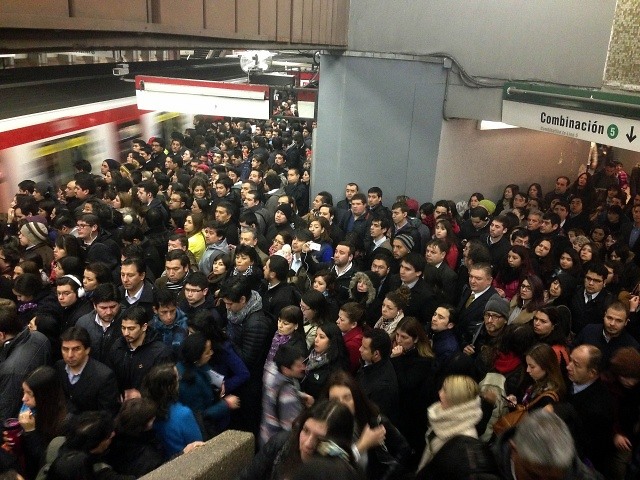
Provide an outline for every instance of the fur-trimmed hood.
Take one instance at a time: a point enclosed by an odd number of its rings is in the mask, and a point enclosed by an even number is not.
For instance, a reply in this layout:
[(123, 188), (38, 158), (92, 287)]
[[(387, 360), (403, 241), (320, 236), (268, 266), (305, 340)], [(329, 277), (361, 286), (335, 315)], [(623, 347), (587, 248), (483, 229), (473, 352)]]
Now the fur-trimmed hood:
[(355, 272), (349, 284), (349, 299), (361, 303), (364, 294), (357, 291), (357, 284), (362, 281), (367, 285), (366, 304), (369, 305), (376, 298), (378, 286), (379, 286), (380, 282), (378, 275), (371, 271), (364, 272)]

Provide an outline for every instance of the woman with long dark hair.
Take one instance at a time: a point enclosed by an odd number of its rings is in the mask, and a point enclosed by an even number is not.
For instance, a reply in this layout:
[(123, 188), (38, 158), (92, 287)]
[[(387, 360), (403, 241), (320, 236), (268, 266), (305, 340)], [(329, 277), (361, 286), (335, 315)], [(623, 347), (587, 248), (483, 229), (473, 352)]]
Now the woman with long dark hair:
[[(323, 400), (316, 403), (310, 408), (303, 411), (294, 422), (291, 432), (283, 431), (273, 436), (254, 458), (251, 463), (238, 475), (238, 480), (280, 480), (291, 479), (300, 467), (312, 459), (319, 443), (325, 438), (330, 438), (340, 445), (350, 445), (353, 429), (353, 416), (347, 407), (338, 401)], [(351, 461), (352, 452), (347, 448), (345, 452)]]
[(229, 394), (221, 397), (219, 389), (212, 388), (212, 380), (215, 374), (208, 362), (213, 355), (212, 342), (201, 333), (196, 332), (185, 339), (181, 346), (182, 359), (176, 366), (179, 376), (179, 400), (193, 411), (196, 417), (200, 421), (207, 438), (211, 438), (222, 431), (229, 422), (230, 410), (239, 408), (239, 401), (237, 396)]
[(249, 281), (253, 290), (258, 290), (263, 277), (262, 263), (257, 252), (253, 247), (246, 245), (240, 245), (236, 247), (234, 255), (235, 257), (235, 265), (229, 276), (231, 277), (238, 276), (245, 276)]
[(424, 433), (427, 428), (427, 422), (424, 413), (435, 393), (433, 373), (434, 369), (435, 357), (428, 337), (419, 321), (413, 317), (405, 317), (400, 321), (396, 330), (395, 346), (392, 351), (391, 361), (396, 373), (399, 389), (400, 405), (398, 427), (416, 453), (424, 450)]
[(353, 440), (353, 448), (357, 450), (360, 455), (359, 464), (366, 473), (366, 478), (374, 480), (383, 479), (399, 478), (406, 469), (411, 449), (405, 438), (387, 418), (381, 415), (377, 406), (368, 400), (357, 381), (350, 375), (342, 370), (331, 375), (326, 386), (326, 391), (330, 400), (339, 401), (349, 409), (355, 420), (352, 436)]
[(179, 397), (179, 387), (178, 372), (174, 364), (162, 364), (152, 368), (142, 381), (141, 391), (142, 397), (153, 401), (157, 409), (157, 414), (154, 428), (163, 445), (165, 458), (168, 459), (180, 452), (191, 443), (203, 440), (201, 430), (191, 409), (178, 401)]
[(519, 291), (512, 299), (510, 305), (510, 314), (508, 320), (508, 324), (521, 324), (526, 323), (532, 320), (534, 312), (544, 305), (544, 285), (541, 279), (535, 275), (529, 275), (522, 279), (520, 286)]
[(523, 246), (517, 245), (513, 245), (508, 252), (506, 260), (502, 265), (497, 266), (498, 270), (496, 275), (492, 283), (493, 287), (497, 290), (500, 295), (510, 301), (518, 292), (522, 278), (533, 273), (533, 269), (530, 258), (529, 250)]
[(210, 359), (209, 363), (212, 369), (224, 377), (224, 381), (222, 386), (221, 391), (227, 394), (235, 392), (248, 381), (250, 375), (246, 366), (235, 350), (231, 342), (224, 331), (221, 326), (217, 324), (215, 316), (210, 313), (205, 311), (201, 311), (187, 321), (189, 333), (192, 334), (198, 332), (204, 335), (211, 343), (213, 350), (213, 354)]
[(42, 366), (30, 373), (24, 380), (22, 384), (23, 396), (22, 400), (23, 404), (18, 419), (24, 431), (23, 440), (27, 478), (35, 478), (38, 471), (45, 463), (45, 455), (47, 446), (52, 439), (64, 433), (64, 426), (67, 415), (66, 401), (62, 385), (55, 369), (48, 366)]
[(317, 327), (314, 346), (306, 360), (306, 373), (301, 383), (302, 390), (317, 399), (325, 385), (330, 375), (335, 371), (348, 369), (349, 365), (348, 360), (348, 356), (341, 332), (336, 323), (328, 322)]
[[(520, 403), (532, 409), (538, 409), (558, 402), (566, 395), (566, 387), (556, 355), (552, 348), (548, 344), (538, 343), (528, 350), (525, 357), (528, 376), (532, 379), (533, 384), (527, 388), (523, 397)], [(506, 398), (514, 404), (517, 400), (514, 395), (510, 395)]]
[(510, 211), (513, 207), (513, 200), (515, 195), (519, 193), (519, 186), (515, 184), (509, 184), (504, 188), (502, 197), (496, 203), (496, 209), (494, 213), (495, 215), (499, 215), (502, 212)]
[(569, 362), (568, 339), (568, 333), (571, 329), (568, 321), (568, 317), (563, 317), (559, 309), (551, 306), (545, 306), (536, 311), (533, 316), (532, 325), (537, 341), (549, 345), (553, 350), (557, 357), (558, 363), (565, 368)]
[(456, 271), (458, 262), (459, 255), (458, 240), (451, 222), (445, 218), (438, 218), (435, 223), (434, 232), (434, 238), (438, 238), (444, 240), (447, 244), (447, 253), (445, 257), (446, 264), (452, 269)]
[(68, 234), (57, 235), (53, 249), (53, 260), (51, 263), (51, 273), (49, 277), (50, 283), (54, 284), (56, 277), (54, 267), (55, 267), (55, 263), (66, 257), (74, 257), (81, 258), (82, 253), (78, 239), (72, 235)]
[(308, 349), (311, 349), (314, 344), (317, 327), (326, 323), (331, 322), (336, 319), (331, 319), (330, 305), (325, 296), (321, 293), (315, 290), (309, 290), (303, 294), (300, 303), (300, 307), (302, 311), (304, 319), (304, 332)]
[(589, 212), (597, 196), (597, 193), (594, 187), (591, 175), (587, 172), (582, 172), (569, 188), (568, 191), (571, 197), (579, 197), (582, 199), (584, 207), (584, 211)]
[(535, 272), (543, 281), (547, 281), (552, 277), (557, 264), (553, 254), (555, 241), (553, 239), (545, 238), (541, 238), (535, 243), (533, 247), (532, 264)]

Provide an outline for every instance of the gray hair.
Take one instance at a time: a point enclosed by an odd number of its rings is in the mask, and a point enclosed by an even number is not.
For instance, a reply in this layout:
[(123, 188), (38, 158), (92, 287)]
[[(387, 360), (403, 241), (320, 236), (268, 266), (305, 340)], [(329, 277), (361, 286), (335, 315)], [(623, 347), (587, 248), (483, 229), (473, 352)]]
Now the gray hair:
[(521, 423), (517, 426), (513, 441), (519, 457), (535, 465), (566, 470), (570, 468), (576, 455), (575, 445), (568, 427), (556, 414), (541, 410), (536, 410), (527, 414)]

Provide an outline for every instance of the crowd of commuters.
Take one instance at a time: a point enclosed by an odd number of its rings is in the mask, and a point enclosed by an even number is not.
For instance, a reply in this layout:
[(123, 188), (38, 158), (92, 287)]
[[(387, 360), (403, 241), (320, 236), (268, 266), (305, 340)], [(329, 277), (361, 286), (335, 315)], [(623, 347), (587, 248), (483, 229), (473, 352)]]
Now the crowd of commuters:
[[(536, 182), (525, 191), (511, 183), (495, 203), (477, 192), (459, 206), (449, 199), (421, 204), (404, 195), (385, 205), (380, 187), (362, 190), (356, 182), (346, 183), (345, 197), (335, 201), (327, 191), (309, 192), (313, 124), (303, 122), (224, 122), (196, 116), (194, 128), (164, 139), (135, 140), (126, 159), (103, 161), (99, 176), (84, 159), (74, 162), (76, 173), (65, 183), (22, 181), (0, 234), (0, 417), (4, 422), (1, 462), (28, 478), (140, 477), (177, 455), (186, 454), (229, 427), (255, 433), (257, 455), (239, 476), (248, 479), (313, 478), (333, 472), (344, 478), (507, 478), (605, 478), (617, 480), (636, 478), (640, 467), (640, 296), (640, 175), (627, 176), (606, 148), (574, 182), (563, 175), (546, 195)], [(515, 408), (529, 412), (515, 429), (500, 430), (506, 415)]]

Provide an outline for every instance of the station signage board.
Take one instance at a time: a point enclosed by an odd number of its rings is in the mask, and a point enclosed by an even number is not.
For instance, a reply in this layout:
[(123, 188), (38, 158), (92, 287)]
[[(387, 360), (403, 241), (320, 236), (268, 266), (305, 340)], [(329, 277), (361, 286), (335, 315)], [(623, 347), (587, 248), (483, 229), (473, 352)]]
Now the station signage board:
[(640, 117), (640, 104), (639, 97), (631, 95), (585, 95), (586, 90), (558, 89), (544, 89), (536, 85), (534, 90), (518, 85), (510, 90), (506, 85), (502, 108), (502, 122), (521, 127), (587, 141), (599, 143), (630, 150), (640, 151)]

